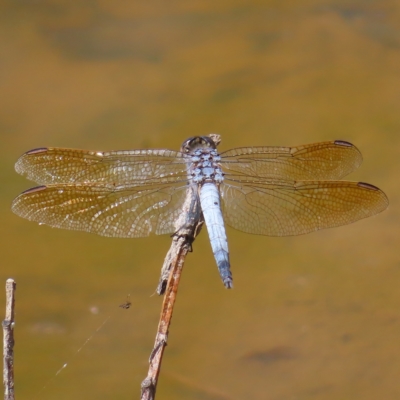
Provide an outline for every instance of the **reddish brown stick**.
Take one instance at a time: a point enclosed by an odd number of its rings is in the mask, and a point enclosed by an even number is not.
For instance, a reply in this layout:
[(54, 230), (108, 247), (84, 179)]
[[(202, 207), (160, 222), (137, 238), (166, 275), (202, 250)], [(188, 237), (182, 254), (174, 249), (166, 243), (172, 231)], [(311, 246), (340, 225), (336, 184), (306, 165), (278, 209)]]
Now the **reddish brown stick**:
[(174, 237), (173, 242), (164, 262), (164, 267), (167, 267), (170, 271), (169, 277), (165, 292), (160, 319), (154, 346), (149, 359), (149, 368), (147, 376), (141, 385), (141, 400), (154, 400), (164, 350), (167, 343), (168, 332), (171, 321), (179, 283), (186, 255), (190, 249), (190, 245), (188, 246), (187, 238), (183, 237)]

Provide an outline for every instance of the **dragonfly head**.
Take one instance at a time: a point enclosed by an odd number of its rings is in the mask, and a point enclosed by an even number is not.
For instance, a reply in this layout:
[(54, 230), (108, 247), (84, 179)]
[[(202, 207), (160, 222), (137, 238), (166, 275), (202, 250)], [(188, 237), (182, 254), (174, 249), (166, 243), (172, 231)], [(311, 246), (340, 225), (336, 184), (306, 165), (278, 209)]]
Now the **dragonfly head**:
[(182, 145), (181, 148), (181, 152), (186, 153), (186, 154), (191, 152), (199, 148), (207, 148), (216, 149), (216, 145), (214, 141), (210, 137), (204, 136), (198, 136), (194, 137), (191, 137), (185, 140)]

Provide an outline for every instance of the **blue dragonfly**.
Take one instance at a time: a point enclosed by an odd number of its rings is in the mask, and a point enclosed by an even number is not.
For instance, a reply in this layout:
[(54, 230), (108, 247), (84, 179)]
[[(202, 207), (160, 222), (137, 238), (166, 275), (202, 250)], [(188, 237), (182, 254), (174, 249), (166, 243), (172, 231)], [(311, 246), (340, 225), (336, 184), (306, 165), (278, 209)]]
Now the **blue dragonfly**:
[(179, 151), (156, 149), (109, 151), (93, 151), (58, 148), (39, 148), (24, 153), (15, 164), (16, 171), (41, 185), (25, 191), (13, 201), (12, 211), (23, 218), (53, 227), (91, 232), (104, 236), (130, 238), (147, 236), (151, 234), (173, 234), (185, 226), (198, 223), (204, 220), (220, 275), (226, 288), (233, 286), (225, 224), (247, 233), (271, 236), (283, 236), (298, 235), (351, 223), (374, 215), (386, 209), (389, 202), (384, 192), (371, 184), (339, 180), (359, 167), (363, 159), (358, 149), (349, 142), (337, 140), (292, 147), (277, 147), (265, 146), (236, 148), (219, 153), (216, 148), (220, 141), (219, 135), (191, 137), (184, 141)]

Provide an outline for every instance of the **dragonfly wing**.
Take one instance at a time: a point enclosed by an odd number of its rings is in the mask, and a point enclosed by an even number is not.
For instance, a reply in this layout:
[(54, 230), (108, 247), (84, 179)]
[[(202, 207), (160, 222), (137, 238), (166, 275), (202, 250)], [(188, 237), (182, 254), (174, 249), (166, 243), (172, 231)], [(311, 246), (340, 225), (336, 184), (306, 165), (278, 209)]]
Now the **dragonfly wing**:
[(73, 184), (81, 183), (114, 184), (119, 185), (145, 182), (149, 179), (156, 178), (162, 178), (166, 183), (181, 179), (186, 176), (186, 162), (182, 153), (164, 149), (158, 150), (144, 150), (112, 151), (106, 152), (56, 148), (39, 148), (27, 152), (20, 157), (15, 166), (16, 171), (31, 180), (43, 185), (54, 184)]
[(362, 161), (362, 156), (358, 149), (350, 143), (344, 141), (336, 140), (337, 141), (324, 142), (295, 147), (245, 147), (232, 149), (221, 153), (222, 160), (221, 164), (227, 177), (234, 179), (240, 179), (247, 176), (279, 180), (339, 180), (359, 167)]
[(379, 189), (369, 184), (358, 182), (334, 181), (285, 181), (268, 183), (263, 182), (244, 184), (240, 186), (227, 184), (220, 185), (223, 202), (224, 221), (233, 228), (249, 233), (271, 236), (287, 236), (303, 234), (321, 229), (334, 227), (351, 223), (376, 214), (387, 208), (388, 200), (385, 194)]
[(148, 236), (152, 232), (159, 234), (173, 233), (177, 228), (177, 224), (181, 215), (188, 188), (186, 184), (165, 185), (123, 186), (117, 187), (92, 184), (93, 185), (82, 185), (78, 184), (41, 186), (25, 191), (15, 199), (12, 205), (13, 212), (24, 218), (54, 227), (73, 230), (92, 232), (104, 236), (132, 238)]

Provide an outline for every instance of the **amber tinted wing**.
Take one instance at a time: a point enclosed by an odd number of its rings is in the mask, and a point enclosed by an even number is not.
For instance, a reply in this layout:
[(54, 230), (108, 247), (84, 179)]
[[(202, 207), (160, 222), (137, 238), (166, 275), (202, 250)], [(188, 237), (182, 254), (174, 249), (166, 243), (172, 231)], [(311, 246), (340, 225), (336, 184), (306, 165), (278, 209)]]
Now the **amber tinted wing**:
[(104, 152), (57, 148), (39, 148), (27, 152), (20, 157), (15, 166), (16, 171), (31, 180), (43, 185), (52, 184), (91, 183), (120, 185), (127, 184), (140, 183), (152, 178), (163, 178), (164, 182), (171, 182), (186, 177), (186, 165), (182, 153), (169, 150), (136, 150)]
[(187, 191), (189, 188), (184, 181), (166, 185), (159, 182), (141, 186), (103, 186), (95, 184), (77, 184), (41, 186), (25, 191), (16, 198), (12, 205), (12, 210), (18, 215), (29, 220), (59, 228), (92, 232), (103, 236), (120, 237), (142, 237), (147, 236), (152, 232), (159, 234), (172, 233), (177, 229), (176, 224), (181, 214)]
[(337, 180), (347, 175), (359, 167), (362, 161), (362, 156), (358, 149), (350, 143), (338, 140), (336, 141), (324, 142), (295, 147), (245, 147), (232, 149), (220, 154), (222, 158), (221, 164), (227, 177), (238, 179), (242, 176), (260, 177), (268, 179), (285, 180)]
[(303, 234), (321, 229), (334, 227), (351, 223), (376, 214), (386, 209), (388, 205), (388, 199), (382, 191), (374, 186), (359, 182), (333, 181), (287, 181), (266, 183), (262, 182), (237, 185), (228, 181), (220, 187), (223, 200), (223, 210), (225, 222), (233, 228), (249, 233), (273, 236), (286, 236)]

